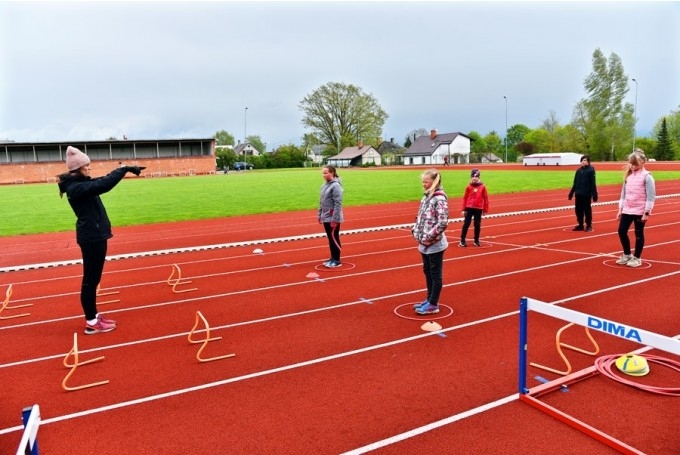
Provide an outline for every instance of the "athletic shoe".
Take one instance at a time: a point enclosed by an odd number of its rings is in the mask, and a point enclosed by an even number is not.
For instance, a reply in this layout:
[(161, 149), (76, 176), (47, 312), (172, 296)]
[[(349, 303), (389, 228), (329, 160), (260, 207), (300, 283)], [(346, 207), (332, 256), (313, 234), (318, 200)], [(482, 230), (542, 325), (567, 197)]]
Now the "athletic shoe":
[(329, 267), (329, 265), (332, 261), (332, 259), (330, 259), (328, 260), (323, 263), (323, 266), (328, 267)]
[(593, 230), (591, 226), (587, 226), (585, 229), (585, 232), (592, 232)]
[(418, 310), (417, 309), (426, 305), (429, 304), (429, 301), (427, 300), (424, 301), (416, 304), (414, 304), (414, 310)]
[(458, 245), (460, 247), (467, 247), (467, 246), (466, 242), (462, 241), (460, 241)]
[(325, 267), (330, 268), (334, 268), (339, 267), (343, 264), (340, 261), (332, 260), (324, 264)]
[(96, 323), (92, 324), (86, 323), (85, 334), (89, 335), (92, 334), (103, 333), (112, 331), (116, 328), (115, 324), (106, 323), (99, 318)]
[(110, 324), (116, 325), (117, 323), (116, 321), (109, 318), (101, 314), (99, 314), (98, 317), (99, 320), (105, 323)]
[(633, 256), (626, 264), (626, 266), (631, 267), (638, 267), (643, 264), (642, 263), (641, 259), (638, 258)]
[(632, 255), (628, 254), (623, 254), (616, 262), (616, 264), (622, 265), (626, 265), (633, 257)]
[(576, 226), (571, 230), (574, 231), (584, 231), (584, 227), (582, 225), (578, 225)]
[(481, 246), (479, 241), (474, 241), (474, 245), (475, 247), (479, 247)]
[(431, 304), (428, 301), (428, 304), (420, 307), (415, 310), (417, 314), (424, 315), (435, 314), (439, 312), (439, 307)]

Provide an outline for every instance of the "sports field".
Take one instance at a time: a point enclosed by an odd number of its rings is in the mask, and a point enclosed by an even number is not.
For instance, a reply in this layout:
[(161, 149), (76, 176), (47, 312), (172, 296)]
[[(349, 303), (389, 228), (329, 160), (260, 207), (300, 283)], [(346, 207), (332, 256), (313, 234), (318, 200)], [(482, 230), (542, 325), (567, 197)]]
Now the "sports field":
[[(371, 453), (392, 454), (438, 452), (589, 454), (617, 453), (608, 445), (519, 400), (519, 302), (523, 296), (679, 340), (680, 309), (675, 300), (680, 276), (679, 204), (680, 181), (659, 181), (657, 203), (646, 233), (643, 267), (633, 269), (613, 264), (620, 254), (615, 217), (620, 184), (602, 185), (594, 211), (594, 232), (573, 232), (573, 206), (562, 189), (491, 195), (491, 214), (483, 219), (481, 248), (449, 248), (445, 256), (442, 312), (435, 317), (415, 316), (411, 306), (425, 295), (420, 258), (409, 231), (418, 201), (347, 207), (343, 233), (343, 267), (329, 271), (320, 266), (329, 251), (313, 210), (115, 228), (102, 283), (101, 310), (119, 323), (114, 333), (84, 336), (79, 299), (80, 255), (72, 231), (0, 238), (0, 295), (13, 288), (0, 322), (2, 405), (0, 412), (0, 453), (14, 453), (21, 436), (21, 408), (37, 403), (43, 411), (38, 443), (44, 453), (96, 454), (145, 453)], [(544, 402), (625, 444), (634, 453), (667, 454), (680, 452), (678, 398), (640, 390), (597, 374), (540, 397)], [(565, 322), (539, 314), (531, 314), (527, 353), (531, 362), (560, 369), (565, 366), (556, 349), (556, 334)], [(621, 354), (645, 348), (635, 341), (591, 330), (602, 355)], [(653, 364), (647, 376), (635, 379), (650, 386), (680, 388), (678, 371)], [(526, 385), (535, 388), (563, 376), (529, 365)], [(573, 351), (566, 354), (575, 373), (592, 367), (597, 357)], [(582, 327), (567, 329), (562, 341), (577, 346), (590, 346)], [(71, 361), (75, 333), (81, 362), (101, 356), (102, 360), (73, 369), (63, 363)], [(460, 230), (460, 219), (452, 216), (447, 234), (454, 245)], [(644, 351), (679, 362), (677, 355), (655, 349)], [(80, 436), (89, 427), (101, 445)], [(63, 389), (106, 381), (102, 385), (71, 391)], [(441, 331), (423, 331), (431, 321), (441, 325)]]
[[(320, 168), (263, 170), (219, 175), (160, 178), (151, 178), (154, 167), (150, 165), (140, 177), (128, 176), (119, 186), (102, 197), (114, 227), (181, 221), (202, 220), (268, 213), (278, 213), (315, 209), (318, 203), (318, 191), (323, 182)], [(0, 236), (36, 234), (50, 232), (73, 231), (75, 218), (65, 197), (60, 199), (56, 183), (0, 186), (0, 198), (3, 202), (3, 222), (0, 226)], [(398, 166), (390, 168), (356, 168), (339, 170), (345, 190), (344, 205), (348, 207), (414, 201), (421, 197), (420, 174), (427, 168)], [(494, 195), (563, 188), (566, 194), (559, 194), (556, 202), (565, 199), (573, 180), (575, 166), (530, 167), (494, 164), (490, 165), (474, 165), (482, 170), (482, 179)], [(451, 198), (461, 197), (469, 180), (471, 165), (455, 165), (441, 169), (445, 189)], [(622, 180), (622, 163), (596, 163), (599, 185), (620, 184)], [(657, 181), (680, 179), (680, 162), (667, 162), (648, 166)]]

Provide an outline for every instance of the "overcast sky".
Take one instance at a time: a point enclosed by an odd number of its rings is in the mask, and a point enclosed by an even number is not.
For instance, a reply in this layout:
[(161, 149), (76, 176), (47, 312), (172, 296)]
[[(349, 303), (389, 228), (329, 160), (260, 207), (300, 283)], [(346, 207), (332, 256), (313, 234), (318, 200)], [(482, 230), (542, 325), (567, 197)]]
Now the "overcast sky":
[[(484, 135), (494, 130), (504, 137), (506, 117), (509, 126), (519, 123), (535, 129), (553, 110), (562, 125), (570, 122), (574, 105), (586, 95), (582, 83), (592, 70), (592, 54), (598, 47), (608, 58), (613, 52), (621, 58), (627, 76), (638, 81), (637, 100), (638, 136), (648, 136), (656, 120), (680, 107), (680, 3), (674, 2), (230, 2), (0, 2), (0, 140), (27, 141), (65, 141), (117, 139), (171, 139), (212, 137), (218, 130), (226, 130), (242, 141), (244, 135), (259, 135), (269, 149), (288, 143), (299, 144), (306, 131), (301, 122), (300, 100), (329, 81), (352, 84), (373, 95), (388, 114), (382, 137), (401, 143), (413, 128), (434, 128), (443, 133), (476, 131)], [(635, 84), (631, 82), (627, 101), (635, 102)]]

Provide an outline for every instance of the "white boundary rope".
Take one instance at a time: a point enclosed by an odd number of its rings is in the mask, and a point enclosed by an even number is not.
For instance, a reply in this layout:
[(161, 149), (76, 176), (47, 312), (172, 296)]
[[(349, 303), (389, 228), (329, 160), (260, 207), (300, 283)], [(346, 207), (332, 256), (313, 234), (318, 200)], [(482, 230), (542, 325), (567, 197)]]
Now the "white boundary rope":
[[(217, 244), (149, 251), (107, 256), (106, 261), (113, 261), (126, 259), (192, 252), (239, 247), (245, 247), (318, 238), (325, 238), (325, 233), (316, 233), (295, 236)], [(82, 264), (82, 259), (71, 260), (10, 266), (0, 268), (0, 273), (27, 270), (39, 269)], [(546, 213), (567, 210), (573, 210), (573, 205), (528, 210), (485, 215), (485, 218), (501, 218), (513, 216)], [(412, 223), (365, 228), (343, 231), (340, 235), (349, 235), (389, 230), (406, 229), (411, 227)], [(680, 193), (657, 196), (656, 199), (662, 199), (680, 197)], [(602, 206), (618, 204), (618, 200), (609, 202), (595, 203), (592, 206)], [(460, 217), (448, 220), (450, 224), (462, 222), (465, 218)]]

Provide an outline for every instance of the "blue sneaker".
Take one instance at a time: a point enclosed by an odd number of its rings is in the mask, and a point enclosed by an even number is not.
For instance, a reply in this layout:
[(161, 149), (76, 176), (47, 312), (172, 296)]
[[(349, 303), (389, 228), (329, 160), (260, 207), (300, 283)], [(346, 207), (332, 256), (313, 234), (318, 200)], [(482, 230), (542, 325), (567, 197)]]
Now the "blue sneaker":
[(435, 314), (439, 312), (439, 307), (431, 304), (428, 301), (427, 305), (424, 305), (420, 307), (415, 310), (417, 314), (424, 315), (426, 315)]
[(421, 307), (427, 305), (425, 304), (429, 304), (429, 301), (427, 300), (424, 301), (413, 305), (415, 311), (416, 310)]
[(342, 265), (340, 261), (332, 260), (331, 260), (324, 264), (325, 267), (330, 268), (334, 268), (339, 267)]

